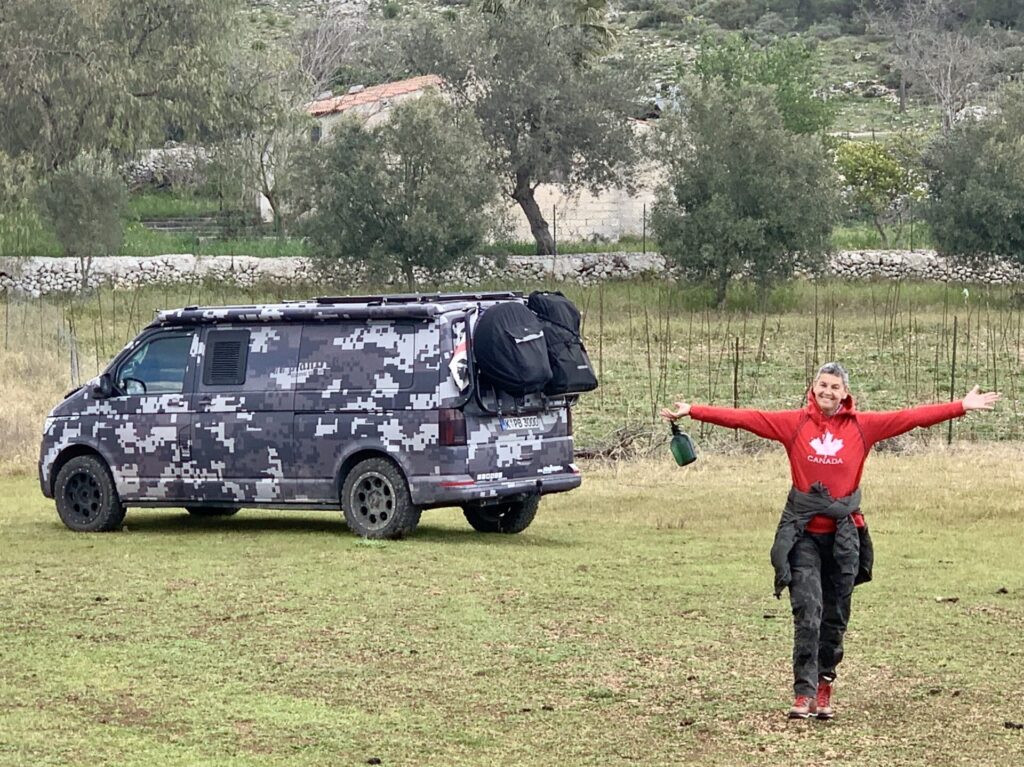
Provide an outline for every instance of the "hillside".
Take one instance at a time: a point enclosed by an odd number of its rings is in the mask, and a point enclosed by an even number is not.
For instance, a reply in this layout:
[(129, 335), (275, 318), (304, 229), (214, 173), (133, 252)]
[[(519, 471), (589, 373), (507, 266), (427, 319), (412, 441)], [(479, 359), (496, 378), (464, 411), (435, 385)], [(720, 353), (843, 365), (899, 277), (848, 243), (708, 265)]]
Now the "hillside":
[[(912, 82), (908, 84), (906, 112), (899, 112), (898, 79), (889, 57), (891, 41), (871, 32), (861, 6), (869, 4), (841, 0), (620, 0), (609, 3), (609, 18), (622, 47), (635, 53), (644, 62), (651, 99), (671, 104), (680, 75), (691, 66), (702, 39), (737, 32), (763, 45), (783, 36), (798, 36), (814, 48), (819, 58), (818, 91), (837, 106), (834, 130), (839, 133), (866, 134), (910, 128), (929, 129), (938, 122), (927, 91)], [(278, 35), (291, 28), (296, 17), (338, 11), (389, 19), (411, 13), (445, 14), (452, 16), (469, 9), (471, 0), (247, 0), (247, 13), (264, 35)], [(964, 13), (973, 13), (997, 29), (1001, 50), (991, 82), (979, 84), (978, 103), (985, 103), (987, 86), (1024, 73), (1024, 35), (1019, 30), (1024, 8), (1016, 9), (1014, 3), (995, 0), (976, 0), (964, 3)]]

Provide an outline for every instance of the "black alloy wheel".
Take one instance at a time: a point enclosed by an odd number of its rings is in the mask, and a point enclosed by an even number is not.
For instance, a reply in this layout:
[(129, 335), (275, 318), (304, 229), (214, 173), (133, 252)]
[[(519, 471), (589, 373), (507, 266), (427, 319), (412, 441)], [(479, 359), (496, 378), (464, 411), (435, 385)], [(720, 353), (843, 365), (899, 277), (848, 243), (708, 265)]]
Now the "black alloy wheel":
[(83, 532), (106, 532), (119, 529), (125, 516), (125, 509), (118, 496), (113, 480), (105, 463), (98, 456), (84, 455), (72, 459), (62, 466), (57, 476), (55, 486), (55, 497), (58, 514), (63, 523), (72, 530)]
[(341, 503), (348, 526), (356, 534), (369, 539), (394, 539), (403, 537), (413, 531), (419, 522), (421, 510), (412, 504), (407, 482), (399, 469), (386, 458), (371, 458), (358, 463), (347, 476), (341, 494)]

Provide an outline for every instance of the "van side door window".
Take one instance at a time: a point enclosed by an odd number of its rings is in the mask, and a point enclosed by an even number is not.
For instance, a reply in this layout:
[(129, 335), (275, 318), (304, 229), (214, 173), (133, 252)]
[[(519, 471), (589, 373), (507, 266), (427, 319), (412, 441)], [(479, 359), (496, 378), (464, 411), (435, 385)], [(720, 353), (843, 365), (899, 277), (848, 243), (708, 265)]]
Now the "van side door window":
[(119, 366), (115, 384), (119, 392), (130, 395), (180, 394), (184, 391), (185, 381), (193, 335), (189, 333), (184, 335), (174, 335), (156, 338), (144, 344)]
[(187, 480), (195, 497), (210, 501), (228, 502), (245, 499), (288, 502), (290, 490), (289, 480), (294, 471), (292, 423), (301, 326), (297, 323), (254, 323), (227, 327), (209, 326), (204, 330), (202, 359), (195, 377), (195, 413), (192, 432), (191, 457)]

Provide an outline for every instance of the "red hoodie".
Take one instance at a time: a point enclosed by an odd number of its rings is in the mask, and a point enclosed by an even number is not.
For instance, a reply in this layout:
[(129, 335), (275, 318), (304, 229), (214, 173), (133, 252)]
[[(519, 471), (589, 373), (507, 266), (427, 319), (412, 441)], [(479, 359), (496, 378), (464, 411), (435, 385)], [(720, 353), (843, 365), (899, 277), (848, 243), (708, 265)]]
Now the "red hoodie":
[[(741, 428), (762, 437), (780, 442), (786, 447), (790, 463), (793, 487), (807, 493), (815, 482), (821, 482), (835, 498), (846, 496), (858, 488), (866, 458), (876, 442), (899, 435), (917, 427), (928, 427), (965, 414), (961, 401), (883, 412), (857, 412), (852, 398), (848, 394), (835, 414), (826, 417), (810, 392), (807, 404), (803, 410), (764, 411), (693, 405), (689, 413), (693, 419), (731, 428)], [(820, 515), (813, 518), (806, 528), (811, 533), (828, 533), (836, 530), (835, 521)], [(857, 512), (852, 516), (857, 527), (864, 527), (863, 516)]]

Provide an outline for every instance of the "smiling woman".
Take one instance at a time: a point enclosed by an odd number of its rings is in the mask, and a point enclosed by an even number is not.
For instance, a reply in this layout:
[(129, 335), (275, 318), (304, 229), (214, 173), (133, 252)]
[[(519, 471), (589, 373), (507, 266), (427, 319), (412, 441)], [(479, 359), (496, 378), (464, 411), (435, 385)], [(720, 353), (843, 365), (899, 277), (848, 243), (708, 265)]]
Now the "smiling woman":
[(701, 406), (682, 402), (661, 411), (662, 417), (673, 422), (682, 416), (730, 428), (741, 428), (786, 446), (793, 482), (771, 552), (777, 598), (788, 586), (794, 619), (793, 665), (795, 701), (789, 712), (790, 718), (832, 719), (831, 695), (837, 667), (843, 657), (843, 640), (849, 619), (853, 586), (870, 580), (874, 553), (860, 504), (860, 481), (866, 459), (874, 444), (918, 427), (928, 427), (975, 410), (991, 410), (1000, 397), (999, 393), (980, 393), (977, 385), (960, 401), (885, 412), (857, 412), (849, 388), (849, 374), (838, 362), (828, 362), (820, 368), (808, 392), (807, 405), (802, 410), (764, 411)]

